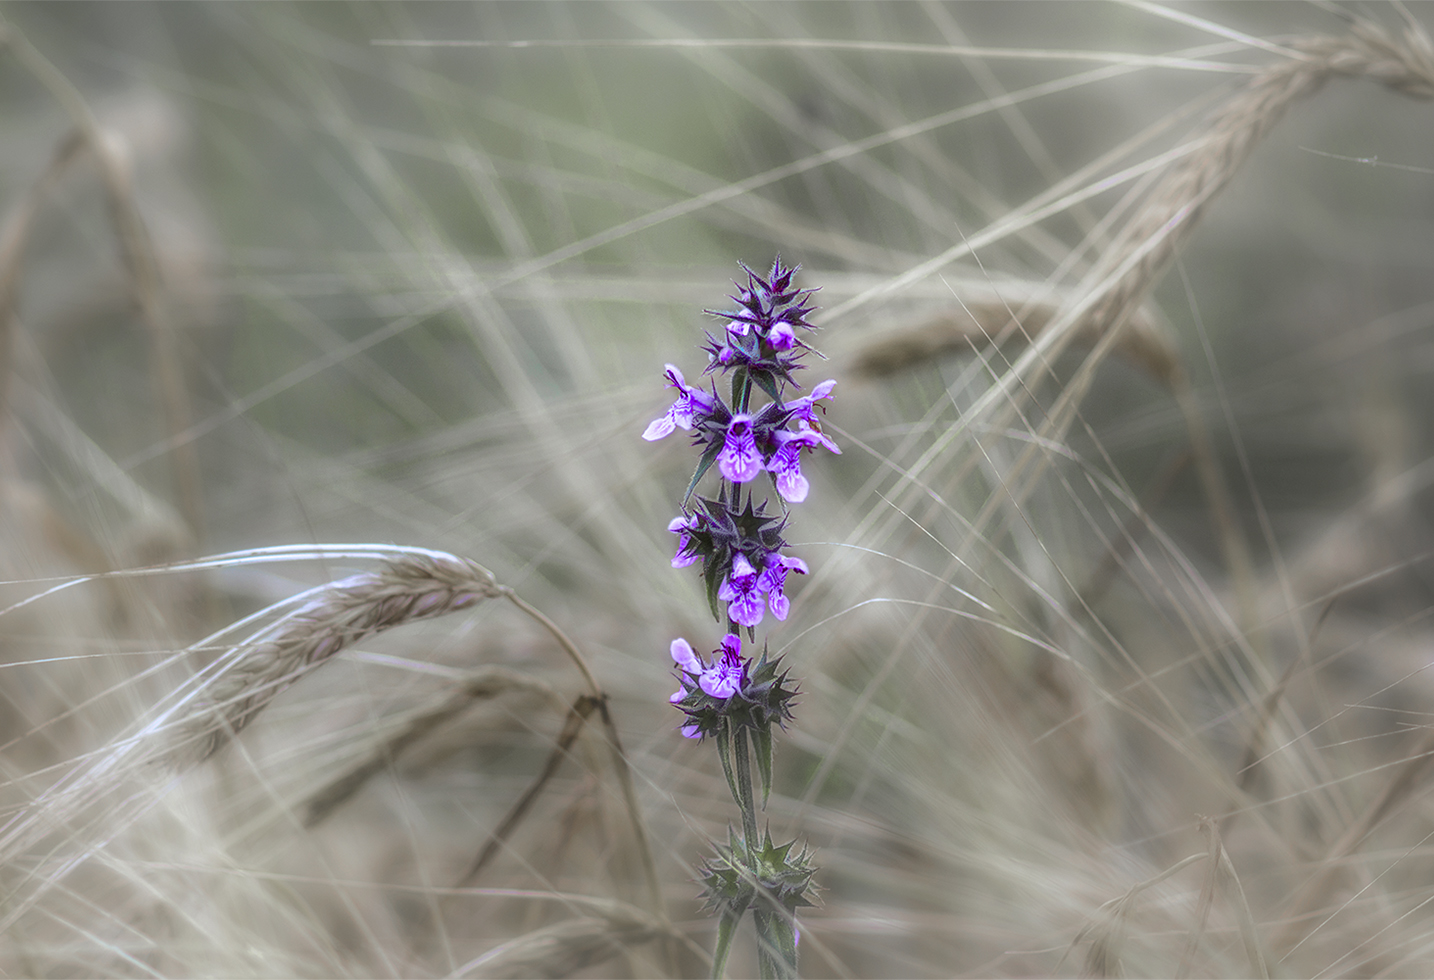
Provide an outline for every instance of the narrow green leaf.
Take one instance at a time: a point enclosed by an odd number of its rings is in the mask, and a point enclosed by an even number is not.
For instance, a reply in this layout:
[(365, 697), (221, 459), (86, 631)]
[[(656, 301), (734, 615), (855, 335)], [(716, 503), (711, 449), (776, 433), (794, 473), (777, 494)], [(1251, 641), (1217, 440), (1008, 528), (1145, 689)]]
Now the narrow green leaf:
[(760, 388), (775, 402), (781, 402), (780, 393), (775, 378), (770, 372), (765, 371), (761, 371), (753, 374), (753, 379)]
[(740, 794), (736, 797), (742, 816), (748, 863), (755, 863), (758, 843), (755, 808), (752, 795), (750, 770), (751, 766), (747, 746), (746, 728), (738, 726), (733, 737), (733, 751), (736, 773), (736, 785)]
[(752, 737), (754, 754), (755, 754), (762, 792), (761, 807), (765, 809), (770, 795), (772, 771), (773, 743), (770, 728), (754, 729)]
[(745, 910), (745, 906), (741, 908), (730, 908), (724, 911), (719, 920), (716, 942), (713, 952), (711, 977), (715, 980), (723, 976), (726, 962), (730, 953), (732, 941), (737, 927)]
[(731, 739), (730, 727), (725, 718), (716, 736), (717, 747), (722, 766), (733, 798), (740, 805), (741, 795), (738, 789), (736, 777), (732, 764)]
[(719, 608), (718, 592), (721, 585), (720, 576), (716, 574), (709, 574), (708, 570), (704, 568), (704, 573), (707, 597), (712, 614), (719, 623), (723, 621), (724, 615)]
[(690, 481), (682, 500), (681, 506), (685, 508), (700, 479), (712, 465), (720, 451), (720, 446), (714, 444), (709, 446), (699, 461), (693, 476)]

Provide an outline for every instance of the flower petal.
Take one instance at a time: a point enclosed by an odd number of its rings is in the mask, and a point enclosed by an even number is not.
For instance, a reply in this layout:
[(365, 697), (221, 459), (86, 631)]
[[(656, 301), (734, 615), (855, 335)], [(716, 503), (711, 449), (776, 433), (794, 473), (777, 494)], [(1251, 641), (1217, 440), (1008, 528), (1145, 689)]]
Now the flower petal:
[(782, 351), (789, 350), (795, 345), (796, 341), (795, 335), (790, 324), (783, 321), (777, 321), (770, 329), (766, 338), (768, 343), (773, 349)]
[(743, 483), (754, 479), (763, 467), (762, 456), (756, 445), (751, 416), (746, 414), (735, 414), (729, 423), (723, 446), (717, 457), (719, 470), (725, 478), (735, 483)]
[(688, 642), (683, 638), (676, 638), (671, 642), (670, 651), (673, 660), (684, 670), (693, 675), (699, 675), (704, 671), (705, 667), (701, 660), (697, 656)]
[(809, 491), (809, 481), (800, 473), (800, 450), (807, 440), (802, 433), (792, 433), (778, 430), (772, 434), (779, 444), (777, 449), (766, 463), (766, 469), (773, 474), (778, 493), (788, 502), (799, 503), (805, 500)]
[(667, 414), (662, 417), (651, 422), (642, 434), (642, 438), (647, 441), (654, 441), (662, 439), (673, 432), (676, 427), (673, 410), (669, 410)]
[(737, 595), (730, 601), (728, 613), (730, 618), (741, 626), (754, 627), (761, 623), (764, 613), (764, 607), (762, 595), (754, 589)]

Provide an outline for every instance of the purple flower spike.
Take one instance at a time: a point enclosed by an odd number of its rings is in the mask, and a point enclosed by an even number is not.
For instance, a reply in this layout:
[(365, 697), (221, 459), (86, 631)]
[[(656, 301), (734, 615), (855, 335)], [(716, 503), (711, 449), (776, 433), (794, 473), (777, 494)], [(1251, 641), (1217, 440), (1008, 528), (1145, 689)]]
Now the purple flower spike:
[(794, 571), (800, 574), (808, 574), (809, 569), (806, 563), (798, 558), (773, 553), (768, 556), (767, 562), (759, 581), (758, 588), (767, 593), (767, 601), (774, 617), (780, 621), (785, 621), (790, 610), (790, 602), (784, 594), (784, 585), (788, 573)]
[(719, 588), (718, 599), (729, 602), (728, 614), (732, 621), (743, 626), (754, 627), (760, 623), (764, 614), (763, 594), (759, 586), (760, 576), (747, 558), (739, 552), (735, 557), (728, 578)]
[(829, 379), (816, 385), (809, 394), (788, 402), (783, 403), (782, 408), (786, 411), (792, 413), (791, 417), (804, 420), (810, 423), (816, 423), (815, 406), (816, 401), (832, 398), (831, 392), (836, 383), (835, 379)]
[(714, 698), (725, 699), (730, 698), (742, 688), (746, 677), (746, 665), (740, 656), (740, 638), (733, 634), (727, 634), (722, 641), (723, 656), (712, 665), (700, 678), (699, 685), (703, 691)]
[(669, 386), (679, 391), (679, 396), (664, 416), (650, 423), (642, 435), (645, 440), (654, 441), (664, 438), (677, 428), (691, 431), (696, 416), (711, 414), (714, 406), (712, 396), (700, 389), (687, 386), (680, 370), (669, 363), (666, 367)]
[(733, 414), (729, 423), (723, 447), (717, 457), (718, 468), (725, 478), (735, 483), (744, 483), (753, 479), (763, 470), (762, 456), (756, 445), (752, 414)]

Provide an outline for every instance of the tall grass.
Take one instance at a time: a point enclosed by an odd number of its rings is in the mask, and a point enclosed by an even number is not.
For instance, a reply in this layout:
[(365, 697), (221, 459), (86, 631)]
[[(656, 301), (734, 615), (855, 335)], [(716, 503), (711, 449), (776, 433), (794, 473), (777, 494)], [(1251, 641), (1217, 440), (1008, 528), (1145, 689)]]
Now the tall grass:
[[(667, 644), (707, 622), (700, 584), (670, 572), (668, 522), (690, 455), (638, 435), (665, 408), (661, 364), (692, 359), (704, 307), (720, 307), (738, 263), (801, 262), (841, 396), (825, 419), (845, 453), (825, 460), (789, 537), (810, 568), (774, 641), (803, 685), (797, 724), (780, 746), (768, 816), (774, 836), (815, 846), (823, 906), (801, 917), (802, 971), (815, 976), (1428, 976), (1434, 969), (1428, 488), (1434, 60), (1425, 8), (1266, 5), (652, 4), (10, 5), (0, 41), (0, 306), (4, 359), (0, 383), (0, 970), (32, 976), (703, 975), (714, 925), (699, 912), (694, 865), (734, 818), (720, 768), (677, 733)], [(749, 972), (756, 952), (746, 938), (730, 968)]]

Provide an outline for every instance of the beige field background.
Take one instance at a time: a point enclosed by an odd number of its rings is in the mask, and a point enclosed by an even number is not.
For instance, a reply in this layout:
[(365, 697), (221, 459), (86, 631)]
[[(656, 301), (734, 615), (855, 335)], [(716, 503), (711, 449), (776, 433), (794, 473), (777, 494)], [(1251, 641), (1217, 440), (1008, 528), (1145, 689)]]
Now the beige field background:
[[(815, 847), (822, 904), (801, 918), (802, 973), (813, 976), (1430, 976), (1434, 971), (1431, 498), (1434, 346), (1434, 11), (1424, 4), (536, 3), (6, 4), (0, 18), (0, 972), (29, 976), (705, 976), (714, 926), (699, 910), (694, 868), (735, 815), (712, 750), (677, 736), (668, 642), (717, 645), (697, 576), (671, 570), (671, 519), (694, 460), (679, 438), (649, 445), (638, 435), (665, 407), (663, 363), (701, 373), (702, 309), (723, 306), (739, 263), (799, 262), (823, 309), (810, 381), (838, 379), (826, 426), (844, 452), (806, 464), (814, 488), (786, 532), (813, 574), (792, 583), (793, 615), (765, 633), (802, 682), (795, 723), (778, 745), (770, 828)], [(756, 969), (745, 932), (728, 972)]]

